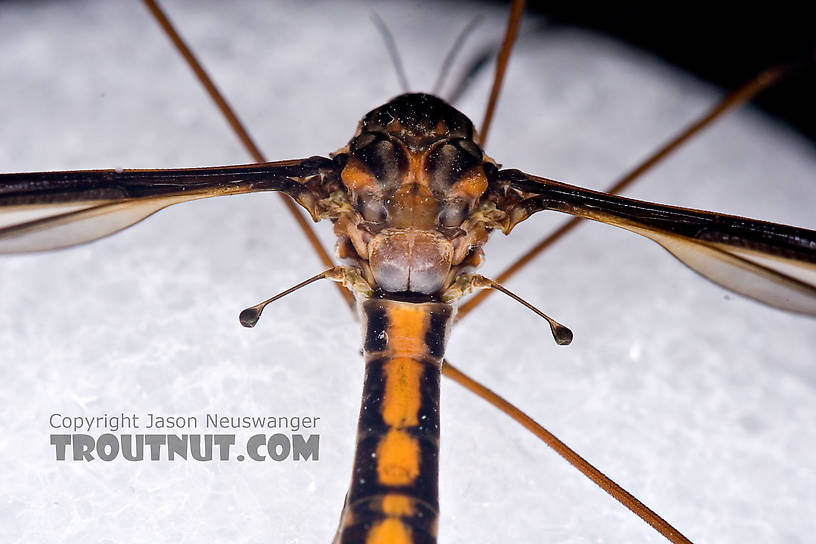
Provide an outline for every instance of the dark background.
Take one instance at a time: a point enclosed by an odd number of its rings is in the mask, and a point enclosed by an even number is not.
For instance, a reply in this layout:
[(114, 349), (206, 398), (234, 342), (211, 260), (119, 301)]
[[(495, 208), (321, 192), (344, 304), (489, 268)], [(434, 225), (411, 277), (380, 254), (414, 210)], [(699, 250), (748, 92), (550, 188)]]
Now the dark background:
[(654, 3), (647, 7), (621, 6), (614, 2), (596, 6), (578, 2), (547, 2), (528, 0), (527, 9), (548, 16), (550, 22), (539, 30), (546, 33), (548, 26), (557, 25), (577, 26), (612, 35), (637, 47), (648, 50), (670, 63), (728, 90), (734, 90), (763, 70), (778, 64), (808, 59), (801, 69), (774, 87), (762, 93), (754, 102), (767, 111), (785, 120), (807, 136), (816, 144), (816, 67), (813, 59), (816, 46), (816, 18), (804, 8), (780, 3), (764, 4), (762, 8), (750, 9), (746, 3), (735, 3), (734, 7), (667, 2)]

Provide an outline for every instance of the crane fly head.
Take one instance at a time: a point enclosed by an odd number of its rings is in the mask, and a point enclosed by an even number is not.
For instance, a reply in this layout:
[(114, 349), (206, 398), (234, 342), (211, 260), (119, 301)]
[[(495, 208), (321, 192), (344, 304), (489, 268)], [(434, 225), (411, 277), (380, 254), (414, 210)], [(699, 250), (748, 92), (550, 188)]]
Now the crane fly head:
[(481, 246), (486, 241), (488, 228), (471, 218), (488, 186), (495, 167), (475, 142), (473, 124), (465, 115), (435, 96), (417, 93), (402, 95), (368, 113), (361, 121), (356, 134), (342, 152), (347, 156), (340, 176), (355, 213), (336, 223), (341, 257), (354, 258), (377, 287), (387, 293), (438, 294), (450, 285), (463, 268), (477, 266), (481, 259)]

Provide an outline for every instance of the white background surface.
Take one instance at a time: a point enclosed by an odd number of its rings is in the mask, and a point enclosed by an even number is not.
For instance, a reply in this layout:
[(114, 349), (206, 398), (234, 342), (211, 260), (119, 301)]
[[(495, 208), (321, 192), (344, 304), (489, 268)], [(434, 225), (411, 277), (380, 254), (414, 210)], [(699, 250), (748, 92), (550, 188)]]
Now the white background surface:
[[(273, 194), (194, 202), (161, 213), (125, 232), (82, 248), (0, 260), (0, 540), (7, 542), (328, 542), (332, 539), (350, 473), (362, 373), (357, 326), (330, 284), (316, 285), (268, 308), (256, 330), (240, 328), (238, 311), (321, 270)], [(697, 542), (806, 542), (816, 528), (812, 514), (816, 507), (816, 329), (814, 322), (740, 299), (702, 280), (649, 241), (598, 224), (584, 225), (507, 285), (575, 330), (574, 345), (555, 348), (543, 323), (511, 301), (494, 297), (455, 330), (447, 350), (450, 360), (512, 400)], [(80, 2), (0, 4), (0, 171), (127, 167), (182, 167), (249, 162), (228, 129), (141, 4)], [(400, 91), (369, 15), (375, 8), (394, 30), (414, 90), (427, 90), (453, 37), (475, 13), (489, 16), (469, 41), (471, 51), (499, 41), (506, 14), (478, 4), (263, 3), (173, 2), (167, 8), (271, 160), (326, 154), (346, 143), (361, 115)], [(635, 51), (586, 33), (562, 29), (524, 34), (512, 63), (487, 152), (506, 166), (601, 189), (711, 104), (721, 94)], [(656, 534), (504, 416), (446, 380), (443, 390), (440, 542), (660, 542)], [(815, 228), (816, 158), (810, 145), (750, 109), (723, 121), (676, 155), (627, 193), (648, 200), (721, 211)], [(57, 463), (48, 442), (50, 414), (95, 415), (124, 412), (190, 415), (313, 415), (321, 417), (321, 460), (316, 463)], [(564, 218), (537, 215), (505, 239), (498, 234), (487, 247), (486, 275), (493, 275)], [(478, 122), (487, 90), (486, 72), (458, 106)]]

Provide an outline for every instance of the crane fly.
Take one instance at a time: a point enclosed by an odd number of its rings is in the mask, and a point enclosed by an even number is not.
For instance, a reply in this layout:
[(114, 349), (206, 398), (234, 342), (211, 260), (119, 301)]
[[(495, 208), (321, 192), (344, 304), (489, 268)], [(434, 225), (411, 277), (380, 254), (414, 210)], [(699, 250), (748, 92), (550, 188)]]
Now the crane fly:
[[(234, 308), (299, 279), (318, 266), (267, 194), (186, 204), (107, 240), (68, 251), (4, 259), (2, 297), (3, 338), (5, 430), (15, 448), (2, 447), (5, 465), (13, 468), (6, 491), (19, 535), (124, 528), (138, 518), (147, 539), (156, 534), (221, 537), (277, 533), (281, 540), (327, 541), (331, 536), (350, 467), (360, 373), (357, 334), (329, 285), (303, 292), (264, 315), (273, 326), (248, 335), (234, 326)], [(540, 324), (502, 301), (492, 301), (454, 331), (447, 356), (519, 404), (658, 511), (698, 540), (737, 540), (743, 535), (807, 534), (807, 516), (791, 516), (791, 509), (812, 510), (814, 472), (807, 445), (812, 443), (812, 323), (732, 296), (698, 279), (658, 249), (600, 225), (586, 225), (514, 281), (513, 288), (571, 325), (579, 337), (571, 348), (557, 350), (541, 340)], [(68, 12), (36, 14), (44, 28), (89, 36), (99, 20), (131, 54), (134, 41), (145, 44), (92, 97), (88, 118), (102, 123), (59, 145), (57, 114), (78, 115), (77, 84), (91, 84), (99, 63), (82, 57), (88, 68), (57, 85), (67, 102), (38, 102), (43, 127), (31, 129), (49, 145), (27, 146), (24, 128), (11, 124), (5, 171), (125, 166), (175, 166), (247, 162), (217, 118), (199, 121), (198, 112), (211, 112), (182, 65), (163, 50), (166, 42), (139, 7), (131, 14), (73, 6), (77, 26), (65, 23)], [(552, 541), (576, 536), (641, 541), (659, 537), (547, 453), (547, 449), (452, 386), (443, 392), (442, 541), (548, 533)], [(632, 60), (612, 60), (641, 76), (633, 87), (604, 79), (604, 68), (590, 76), (606, 98), (618, 95), (614, 106), (600, 107), (585, 82), (538, 80), (534, 105), (524, 101), (531, 89), (508, 84), (487, 151), (507, 166), (593, 187), (602, 187), (713, 101), (713, 92), (677, 76), (666, 82)], [(161, 465), (57, 466), (41, 446), (48, 410), (120, 410), (125, 404), (137, 411), (192, 412), (212, 407), (233, 413), (312, 412), (324, 418), (322, 462), (303, 465)], [(748, 134), (779, 131), (750, 113), (725, 120), (628, 193), (641, 198), (812, 227), (812, 187), (803, 187), (814, 171), (812, 153), (789, 135), (750, 141)], [(339, 39), (328, 39), (321, 64), (313, 32), (297, 45), (263, 31), (260, 25), (268, 59), (288, 43), (287, 51), (305, 50), (323, 78), (346, 77), (320, 113), (311, 102), (263, 145), (277, 157), (300, 157), (332, 151), (348, 139), (359, 116), (395, 94), (389, 74), (364, 80), (336, 59)], [(294, 108), (284, 100), (320, 88), (316, 79), (281, 80), (277, 65), (270, 83), (254, 80), (262, 63), (242, 58), (245, 74), (226, 73), (228, 51), (246, 55), (246, 41), (225, 48), (212, 30), (233, 19), (243, 27), (264, 15), (243, 16), (236, 10), (182, 23), (182, 29), (227, 91), (239, 87), (235, 102), (261, 108), (243, 117), (278, 120), (258, 129), (272, 135)], [(563, 68), (588, 53), (591, 67), (608, 44), (577, 33), (569, 38), (522, 39), (509, 76), (530, 80), (548, 60)], [(505, 240), (496, 236), (487, 248), (486, 276), (559, 220), (538, 214)], [(529, 123), (530, 112), (548, 109), (545, 95), (563, 99), (563, 109), (613, 111), (612, 119), (594, 118), (548, 139), (545, 129), (562, 127), (564, 112)], [(431, 15), (408, 17), (400, 6), (382, 14), (409, 25), (396, 33), (405, 51), (424, 53), (429, 44), (406, 43), (412, 22), (432, 20), (447, 32), (462, 25), (462, 15), (439, 8)], [(671, 97), (626, 131), (638, 134), (630, 142), (615, 125), (663, 93)], [(152, 108), (167, 91), (173, 104), (143, 133), (136, 95)], [(128, 133), (128, 151), (91, 157), (121, 131)], [(141, 59), (158, 61), (158, 78), (136, 73)], [(30, 84), (5, 102), (23, 108), (25, 95), (40, 87)], [(345, 16), (367, 21), (367, 9), (343, 6)], [(107, 112), (119, 92), (124, 119)], [(31, 15), (13, 12), (1, 19), (10, 26)], [(465, 100), (461, 108), (479, 120), (479, 108)], [(496, 13), (484, 26), (503, 27), (503, 14)], [(57, 40), (49, 55), (73, 49)], [(771, 176), (781, 185), (759, 194)], [(584, 144), (567, 141), (573, 132), (590, 140)], [(378, 40), (372, 28), (359, 46)], [(326, 6), (327, 25), (340, 15)], [(582, 150), (563, 157), (568, 144)], [(554, 156), (541, 157), (549, 143)]]

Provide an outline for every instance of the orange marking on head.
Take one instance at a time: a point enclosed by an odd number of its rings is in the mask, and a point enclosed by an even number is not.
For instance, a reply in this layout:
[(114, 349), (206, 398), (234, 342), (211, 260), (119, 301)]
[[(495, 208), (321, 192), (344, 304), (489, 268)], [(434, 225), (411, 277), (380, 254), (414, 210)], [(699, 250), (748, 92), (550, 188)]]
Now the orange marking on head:
[(424, 166), (426, 160), (427, 150), (414, 151), (407, 149), (407, 155), (409, 160), (408, 177), (403, 180), (403, 183), (417, 183), (423, 186), (429, 187), (429, 181), (427, 173)]
[(388, 516), (411, 516), (415, 514), (414, 501), (411, 497), (405, 495), (395, 494), (391, 493), (382, 498), (382, 512)]
[(420, 448), (417, 440), (405, 432), (398, 430), (389, 430), (377, 446), (377, 471), (379, 484), (390, 486), (402, 486), (412, 484), (420, 474), (419, 461)]
[(488, 182), (482, 166), (479, 166), (472, 169), (462, 178), (454, 184), (451, 190), (451, 194), (463, 193), (469, 197), (477, 199), (487, 190)]
[(351, 191), (357, 191), (363, 187), (376, 185), (375, 179), (361, 161), (352, 156), (348, 161), (341, 173), (341, 179), (344, 185)]
[(439, 213), (440, 203), (431, 193), (427, 186), (416, 183), (402, 185), (393, 195), (388, 206), (390, 226), (398, 228), (407, 228), (411, 227), (425, 230), (429, 230), (435, 227)]
[(370, 530), (366, 538), (366, 544), (413, 544), (410, 528), (405, 525), (402, 521), (396, 518), (386, 518), (386, 519), (374, 525)]

